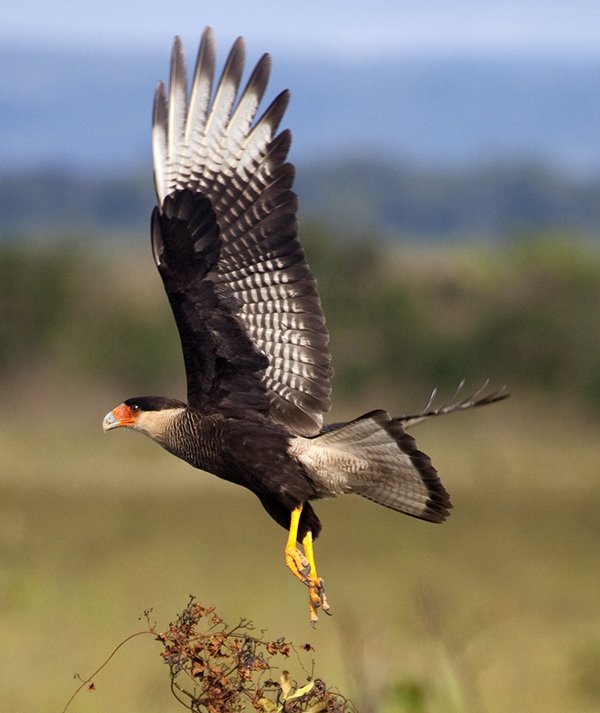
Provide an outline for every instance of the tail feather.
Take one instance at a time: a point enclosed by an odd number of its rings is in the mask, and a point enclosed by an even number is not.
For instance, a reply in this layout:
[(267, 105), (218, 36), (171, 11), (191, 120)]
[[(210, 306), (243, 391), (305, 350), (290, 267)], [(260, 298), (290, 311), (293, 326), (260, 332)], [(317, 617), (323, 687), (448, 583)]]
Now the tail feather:
[(436, 389), (425, 407), (420, 413), (393, 418), (384, 410), (373, 411), (347, 423), (336, 423), (325, 426), (317, 437), (309, 438), (297, 437), (290, 443), (290, 451), (303, 463), (322, 496), (333, 496), (343, 493), (354, 493), (385, 506), (412, 516), (433, 522), (442, 522), (447, 518), (451, 507), (450, 498), (428, 456), (419, 450), (413, 437), (406, 432), (407, 428), (429, 418), (490, 404), (507, 398), (510, 394), (504, 389), (482, 396), (487, 386), (487, 382), (469, 398), (457, 399), (464, 386), (462, 381), (451, 400), (439, 407), (432, 408), (437, 393)]
[(432, 522), (442, 522), (448, 516), (451, 505), (449, 497), (427, 455), (418, 450), (415, 441), (404, 429), (400, 420), (391, 418), (387, 412), (378, 409), (346, 424), (339, 424), (315, 438), (310, 439), (298, 438), (293, 446), (297, 457), (308, 468), (315, 483), (325, 495), (333, 495), (344, 492), (354, 493), (397, 511)]
[(428, 456), (417, 448), (415, 439), (407, 433), (399, 420), (390, 418), (386, 411), (380, 411), (376, 420), (390, 439), (386, 444), (387, 457), (382, 454), (373, 454), (374, 460), (381, 468), (381, 477), (372, 483), (360, 485), (356, 493), (379, 504), (431, 522), (442, 522), (448, 517), (451, 506), (450, 498)]
[(399, 416), (398, 420), (402, 422), (404, 428), (409, 428), (429, 418), (461, 411), (494, 403), (508, 398), (510, 394), (505, 387), (484, 396), (480, 396), (488, 386), (489, 379), (473, 394), (468, 398), (457, 399), (466, 382), (462, 380), (451, 399), (440, 406), (433, 408), (432, 407), (437, 395), (437, 388), (433, 390), (430, 398), (427, 404), (423, 410), (416, 414)]

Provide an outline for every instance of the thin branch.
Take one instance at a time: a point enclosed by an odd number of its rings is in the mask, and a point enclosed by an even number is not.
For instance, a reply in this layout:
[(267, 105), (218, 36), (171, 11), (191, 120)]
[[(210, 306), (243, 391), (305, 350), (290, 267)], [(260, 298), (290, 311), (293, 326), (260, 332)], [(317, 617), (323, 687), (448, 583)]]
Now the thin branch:
[(72, 702), (81, 690), (87, 685), (91, 683), (93, 678), (98, 675), (111, 660), (119, 650), (121, 648), (132, 639), (142, 635), (154, 634), (154, 632), (149, 630), (144, 630), (132, 634), (119, 643), (110, 654), (106, 660), (86, 679), (82, 681), (79, 687), (75, 691), (67, 702), (62, 711), (62, 713), (66, 712)]

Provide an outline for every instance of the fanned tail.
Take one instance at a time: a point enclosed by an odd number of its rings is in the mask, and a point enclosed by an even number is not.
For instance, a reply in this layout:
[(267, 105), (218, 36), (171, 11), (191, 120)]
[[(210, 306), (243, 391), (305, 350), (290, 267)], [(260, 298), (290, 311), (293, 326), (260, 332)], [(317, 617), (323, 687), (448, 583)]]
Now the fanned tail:
[(313, 480), (324, 496), (342, 493), (354, 493), (390, 508), (418, 518), (434, 522), (442, 522), (448, 516), (451, 505), (449, 497), (429, 457), (418, 449), (414, 440), (404, 429), (401, 420), (391, 418), (387, 411), (377, 410), (366, 414), (355, 420), (335, 427), (314, 438), (297, 438), (292, 441), (291, 451), (309, 471)]
[(335, 495), (341, 493), (354, 493), (385, 506), (415, 517), (433, 522), (441, 522), (447, 518), (451, 507), (450, 498), (428, 456), (419, 450), (413, 437), (406, 432), (406, 428), (429, 418), (497, 402), (510, 396), (504, 389), (482, 396), (488, 384), (487, 380), (470, 398), (457, 399), (464, 386), (462, 381), (449, 403), (432, 409), (437, 390), (433, 392), (425, 408), (417, 414), (393, 418), (384, 410), (373, 411), (347, 423), (335, 423), (324, 427), (319, 436), (312, 438), (295, 438), (291, 444), (291, 453), (297, 457), (309, 471), (313, 480), (323, 495)]

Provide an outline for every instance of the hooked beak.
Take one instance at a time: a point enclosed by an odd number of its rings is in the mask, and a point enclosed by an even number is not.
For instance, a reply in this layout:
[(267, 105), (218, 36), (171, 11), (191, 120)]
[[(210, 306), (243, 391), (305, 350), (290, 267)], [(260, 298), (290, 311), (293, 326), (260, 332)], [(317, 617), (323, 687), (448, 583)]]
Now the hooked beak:
[(120, 425), (117, 419), (114, 415), (112, 411), (105, 416), (102, 426), (105, 432), (119, 427)]
[(103, 430), (106, 432), (121, 427), (135, 427), (135, 417), (130, 408), (124, 404), (121, 404), (106, 415), (103, 421)]

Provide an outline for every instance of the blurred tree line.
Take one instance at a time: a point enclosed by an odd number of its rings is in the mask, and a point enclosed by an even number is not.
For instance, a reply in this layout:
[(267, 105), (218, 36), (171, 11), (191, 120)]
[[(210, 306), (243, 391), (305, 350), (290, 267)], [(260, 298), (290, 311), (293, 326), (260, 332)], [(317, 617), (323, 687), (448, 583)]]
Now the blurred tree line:
[[(600, 299), (600, 252), (596, 246), (563, 236), (534, 236), (493, 247), (489, 244), (419, 248), (341, 239), (314, 225), (303, 225), (302, 238), (313, 270), (317, 276), (331, 334), (335, 371), (335, 400), (374, 400), (374, 396), (385, 395), (385, 406), (398, 412), (425, 399), (434, 385), (449, 395), (463, 377), (474, 390), (487, 376), (497, 388), (505, 384), (513, 391), (548, 394), (574, 400), (600, 411)], [(177, 332), (145, 239), (139, 239), (135, 249), (124, 243), (82, 240), (36, 243), (12, 240), (0, 244), (0, 380), (27, 375), (29, 370), (42, 368), (59, 377), (127, 387), (127, 392), (161, 393), (174, 385), (183, 396), (183, 370)]]
[[(500, 240), (531, 230), (561, 230), (597, 240), (600, 226), (600, 178), (596, 176), (571, 176), (539, 162), (513, 161), (443, 168), (430, 168), (382, 159), (352, 156), (299, 167), (296, 183), (302, 214), (315, 217), (322, 223), (355, 235), (358, 230), (393, 238), (400, 235), (432, 242), (470, 238)], [(3, 233), (51, 235), (58, 231), (94, 231), (102, 235), (146, 230), (154, 197), (150, 166), (135, 175), (78, 175), (67, 169), (36, 170), (32, 172), (0, 172), (0, 225)]]

